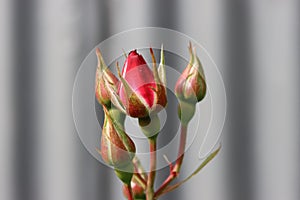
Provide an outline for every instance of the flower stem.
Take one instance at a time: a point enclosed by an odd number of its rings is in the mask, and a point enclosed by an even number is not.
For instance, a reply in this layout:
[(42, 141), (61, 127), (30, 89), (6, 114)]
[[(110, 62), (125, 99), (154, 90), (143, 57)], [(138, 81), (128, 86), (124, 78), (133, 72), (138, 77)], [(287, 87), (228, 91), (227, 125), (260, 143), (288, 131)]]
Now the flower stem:
[(135, 169), (143, 178), (144, 180), (148, 180), (146, 179), (148, 178), (146, 173), (139, 159), (137, 158), (139, 157), (134, 157), (133, 162)]
[(180, 169), (183, 161), (185, 148), (186, 143), (187, 131), (187, 125), (185, 125), (181, 124), (181, 128), (180, 143), (178, 153), (177, 160), (175, 165), (173, 169), (173, 171), (177, 172), (178, 174), (180, 171)]
[(180, 141), (178, 153), (176, 162), (175, 166), (174, 166), (170, 169), (170, 173), (166, 180), (165, 180), (159, 188), (155, 193), (155, 197), (157, 197), (163, 194), (164, 190), (178, 175), (180, 171), (184, 156), (185, 147), (186, 143), (187, 131), (187, 125), (181, 124), (181, 128)]
[(134, 200), (131, 187), (130, 184), (125, 184), (125, 188), (127, 191), (128, 196), (128, 200)]
[(139, 173), (135, 173), (133, 177), (139, 184), (143, 189), (147, 189), (146, 188), (147, 183)]
[(147, 200), (154, 200), (154, 184), (156, 172), (156, 152), (156, 136), (149, 138), (150, 157), (150, 169), (147, 182), (146, 197)]

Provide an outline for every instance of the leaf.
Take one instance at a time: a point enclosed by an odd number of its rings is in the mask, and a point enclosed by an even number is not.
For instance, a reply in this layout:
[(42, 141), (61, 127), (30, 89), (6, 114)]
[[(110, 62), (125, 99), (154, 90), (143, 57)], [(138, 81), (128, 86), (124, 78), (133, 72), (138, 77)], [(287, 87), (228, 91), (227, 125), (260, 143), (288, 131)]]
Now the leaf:
[(174, 185), (168, 186), (164, 191), (164, 192), (159, 195), (159, 196), (168, 192), (172, 191), (176, 189), (180, 186), (186, 182), (194, 176), (210, 162), (219, 152), (221, 148), (221, 145), (220, 145), (217, 150), (216, 150), (208, 156), (194, 172), (189, 176), (183, 180), (179, 182)]

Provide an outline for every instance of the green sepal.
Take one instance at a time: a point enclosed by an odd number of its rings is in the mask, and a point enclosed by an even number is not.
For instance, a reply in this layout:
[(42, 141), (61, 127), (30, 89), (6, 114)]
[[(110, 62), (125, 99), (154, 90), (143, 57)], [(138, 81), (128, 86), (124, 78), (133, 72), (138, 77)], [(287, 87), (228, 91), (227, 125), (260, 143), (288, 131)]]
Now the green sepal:
[(97, 69), (98, 68), (100, 72), (103, 72), (107, 67), (107, 65), (105, 63), (100, 50), (99, 48), (96, 48), (96, 52), (98, 63)]
[(160, 120), (157, 114), (155, 114), (144, 118), (140, 118), (138, 119), (140, 127), (145, 136), (150, 139), (157, 136), (160, 130)]
[(197, 104), (184, 101), (179, 101), (178, 110), (178, 116), (180, 120), (183, 125), (187, 125), (193, 117), (195, 113), (196, 107), (196, 105)]
[(152, 66), (153, 69), (152, 70), (154, 77), (156, 85), (162, 84), (161, 83), (161, 81), (158, 73), (158, 69), (157, 69), (155, 56), (152, 48), (150, 48), (150, 52), (152, 60), (153, 65)]
[(205, 81), (205, 77), (204, 70), (199, 58), (198, 57), (195, 49), (194, 48), (193, 55), (195, 58), (193, 63), (193, 67), (195, 67), (200, 74), (200, 75)]
[(131, 180), (133, 176), (134, 171), (134, 167), (131, 161), (128, 165), (121, 167), (120, 167), (116, 169), (115, 167), (115, 173), (120, 180), (125, 184), (128, 184), (128, 186), (131, 182)]
[(104, 79), (107, 90), (109, 92), (111, 99), (112, 104), (117, 108), (124, 113), (126, 113), (126, 112), (125, 108), (120, 99), (119, 95), (118, 95), (116, 90), (115, 85), (111, 84), (107, 78), (108, 77), (104, 76)]
[(124, 130), (124, 123), (126, 118), (126, 114), (123, 113), (123, 112), (116, 108), (113, 107), (109, 109), (109, 114), (111, 118), (112, 118), (114, 123), (118, 126)]
[(164, 52), (163, 47), (163, 43), (161, 46), (161, 52), (160, 63), (158, 69), (158, 73), (160, 80), (165, 87), (167, 84), (166, 78), (165, 63)]

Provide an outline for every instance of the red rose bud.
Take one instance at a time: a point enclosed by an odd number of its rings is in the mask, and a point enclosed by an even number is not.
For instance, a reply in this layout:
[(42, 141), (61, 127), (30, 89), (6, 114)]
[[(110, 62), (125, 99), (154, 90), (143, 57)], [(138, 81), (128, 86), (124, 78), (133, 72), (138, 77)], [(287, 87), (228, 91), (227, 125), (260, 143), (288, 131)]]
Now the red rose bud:
[(121, 80), (121, 84), (118, 92), (119, 94), (119, 98), (128, 115), (132, 117), (142, 118), (148, 116), (152, 113), (157, 112), (167, 105), (167, 101), (165, 83), (165, 75), (163, 62), (163, 51), (162, 54), (161, 63), (159, 73), (157, 68), (155, 58), (152, 49), (150, 51), (152, 56), (153, 64), (153, 71), (151, 71), (143, 57), (134, 50), (130, 52), (126, 60), (121, 74), (119, 69), (119, 75)]
[(136, 151), (134, 143), (130, 138), (117, 123), (115, 123), (113, 118), (109, 115), (108, 110), (104, 107), (103, 107), (105, 115), (104, 123), (102, 132), (101, 143), (101, 155), (103, 160), (108, 164), (120, 170), (124, 169), (122, 167), (127, 168), (130, 163), (135, 155), (135, 151)]
[(195, 49), (193, 52), (191, 42), (189, 46), (190, 59), (189, 63), (177, 81), (176, 85), (175, 86), (175, 93), (178, 98), (182, 101), (193, 103), (196, 103), (200, 101), (205, 97), (206, 91), (206, 84), (204, 72), (201, 64), (199, 59), (196, 54)]
[(108, 83), (109, 84), (115, 87), (117, 87), (119, 81), (118, 80), (115, 76), (109, 69), (106, 65), (100, 52), (99, 48), (97, 48), (96, 51), (98, 62), (96, 73), (95, 93), (97, 101), (101, 104), (106, 106), (110, 107), (111, 101), (111, 97), (109, 92), (107, 88)]
[[(133, 194), (134, 199), (145, 199), (145, 195), (144, 190), (141, 186), (133, 181), (131, 181), (132, 194)], [(128, 189), (127, 191), (125, 184), (123, 187), (123, 192), (124, 196), (128, 199), (129, 198), (129, 194)]]

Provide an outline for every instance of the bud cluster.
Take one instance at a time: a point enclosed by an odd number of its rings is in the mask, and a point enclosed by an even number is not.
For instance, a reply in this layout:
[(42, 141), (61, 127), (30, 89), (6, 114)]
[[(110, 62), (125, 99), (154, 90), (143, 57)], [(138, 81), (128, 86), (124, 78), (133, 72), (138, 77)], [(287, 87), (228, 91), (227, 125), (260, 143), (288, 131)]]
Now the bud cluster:
[[(156, 158), (156, 139), (160, 129), (160, 122), (157, 113), (167, 106), (166, 79), (164, 52), (162, 46), (159, 65), (157, 63), (152, 49), (150, 47), (150, 52), (152, 59), (152, 70), (142, 56), (136, 50), (132, 50), (127, 56), (121, 72), (118, 63), (117, 66), (118, 76), (115, 76), (108, 68), (98, 48), (96, 50), (98, 61), (98, 66), (96, 71), (95, 94), (97, 102), (101, 104), (105, 115), (101, 138), (101, 150), (99, 151), (104, 162), (113, 167), (116, 174), (124, 184), (123, 192), (126, 198), (131, 199), (145, 199), (149, 200), (156, 199), (167, 190), (169, 184), (175, 177), (172, 169), (179, 169), (184, 155), (178, 155), (178, 161), (174, 167), (170, 167), (172, 172), (156, 193), (153, 188), (155, 176)], [(195, 105), (205, 97), (206, 91), (206, 83), (203, 69), (195, 50), (190, 43), (189, 47), (190, 59), (187, 66), (177, 81), (175, 87), (175, 93), (179, 101), (179, 117), (183, 127), (187, 128), (187, 125), (195, 113)], [(141, 166), (137, 165), (138, 157), (135, 155), (136, 149), (134, 142), (125, 131), (124, 122), (127, 115), (138, 119), (142, 131), (149, 140), (150, 151), (151, 155), (150, 159), (150, 171), (148, 175), (143, 171)], [(187, 137), (181, 137), (184, 141), (180, 141), (180, 151), (184, 150), (185, 139)], [(185, 135), (186, 131), (180, 134)], [(177, 170), (174, 174), (178, 174)]]

